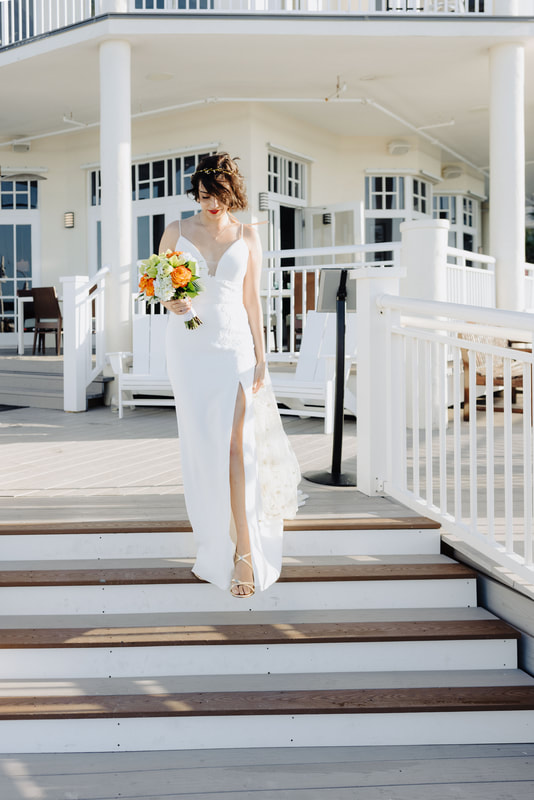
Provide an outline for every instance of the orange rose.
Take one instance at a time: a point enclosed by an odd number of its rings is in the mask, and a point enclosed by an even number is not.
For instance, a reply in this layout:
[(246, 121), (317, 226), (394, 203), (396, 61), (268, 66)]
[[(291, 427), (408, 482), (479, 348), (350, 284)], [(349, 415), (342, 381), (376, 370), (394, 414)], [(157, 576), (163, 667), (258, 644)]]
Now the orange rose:
[(174, 251), (170, 252), (168, 250), (166, 254), (164, 254), (167, 259), (169, 259), (173, 256), (179, 256), (183, 254), (183, 251)]
[(172, 282), (174, 288), (183, 288), (187, 286), (191, 279), (192, 274), (191, 270), (183, 266), (175, 268), (170, 275)]

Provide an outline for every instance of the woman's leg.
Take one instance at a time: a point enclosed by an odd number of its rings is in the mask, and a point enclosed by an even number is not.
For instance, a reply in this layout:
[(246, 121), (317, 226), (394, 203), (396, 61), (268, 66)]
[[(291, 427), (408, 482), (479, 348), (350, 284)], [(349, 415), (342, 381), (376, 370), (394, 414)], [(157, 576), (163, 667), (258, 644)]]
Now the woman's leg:
[[(250, 553), (250, 543), (248, 525), (246, 516), (245, 495), (245, 475), (243, 459), (243, 433), (246, 405), (245, 394), (240, 383), (236, 401), (230, 448), (230, 482), (231, 506), (235, 524), (237, 541), (236, 550), (239, 555), (245, 555)], [(252, 569), (242, 561), (237, 561), (235, 568), (234, 576), (236, 580), (253, 583), (254, 578)], [(247, 586), (238, 586), (233, 589), (233, 594), (247, 595), (252, 593), (251, 588)]]

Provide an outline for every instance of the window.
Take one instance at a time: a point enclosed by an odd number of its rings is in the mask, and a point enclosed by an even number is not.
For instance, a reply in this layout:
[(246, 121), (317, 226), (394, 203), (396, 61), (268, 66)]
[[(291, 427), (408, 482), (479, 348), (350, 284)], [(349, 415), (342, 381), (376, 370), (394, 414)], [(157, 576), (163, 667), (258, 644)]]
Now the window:
[(366, 178), (366, 210), (394, 211), (405, 208), (405, 180), (403, 176), (371, 176)]
[(478, 222), (479, 216), (479, 200), (461, 195), (445, 194), (433, 196), (433, 218), (438, 219), (446, 219), (450, 221), (449, 246), (458, 247), (465, 250), (473, 251), (477, 249), (479, 238)]
[(424, 181), (414, 178), (413, 181), (413, 191), (412, 195), (413, 203), (413, 210), (420, 213), (425, 214), (429, 213), (430, 209), (429, 203), (430, 195), (431, 194), (429, 185)]
[[(132, 201), (155, 199), (186, 194), (191, 188), (191, 177), (196, 170), (200, 160), (211, 153), (197, 153), (146, 162), (132, 163)], [(91, 174), (91, 206), (101, 205), (101, 170), (93, 170)]]
[(273, 153), (268, 153), (268, 191), (273, 193), (300, 200), (306, 200), (306, 163), (288, 157)]
[(38, 205), (38, 182), (25, 180), (19, 181), (2, 180), (0, 183), (0, 210), (31, 209), (37, 209)]
[(464, 197), (462, 198), (463, 204), (463, 223), (464, 227), (469, 227), (471, 228), (475, 227), (475, 221), (474, 204), (473, 200), (469, 198)]
[(456, 197), (452, 195), (438, 195), (433, 197), (433, 217), (436, 219), (448, 219), (452, 226), (456, 224)]

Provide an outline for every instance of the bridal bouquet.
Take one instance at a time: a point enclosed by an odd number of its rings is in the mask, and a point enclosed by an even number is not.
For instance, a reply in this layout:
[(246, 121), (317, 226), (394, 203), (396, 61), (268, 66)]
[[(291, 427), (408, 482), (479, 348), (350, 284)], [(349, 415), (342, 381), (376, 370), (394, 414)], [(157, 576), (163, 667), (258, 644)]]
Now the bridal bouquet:
[[(168, 250), (164, 253), (158, 255), (154, 254), (148, 259), (141, 262), (139, 286), (140, 292), (138, 298), (150, 303), (162, 301), (166, 302), (187, 297), (193, 298), (197, 296), (202, 289), (196, 272), (197, 262), (189, 253)], [(202, 322), (191, 308), (184, 317), (185, 326), (189, 329), (194, 329), (200, 326)]]

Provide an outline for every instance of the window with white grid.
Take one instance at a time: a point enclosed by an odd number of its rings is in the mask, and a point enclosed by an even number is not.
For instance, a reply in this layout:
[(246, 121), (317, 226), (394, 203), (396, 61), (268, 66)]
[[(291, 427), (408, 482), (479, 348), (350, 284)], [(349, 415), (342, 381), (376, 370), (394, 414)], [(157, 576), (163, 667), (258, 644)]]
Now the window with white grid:
[(464, 227), (474, 228), (476, 225), (476, 214), (475, 216), (476, 205), (473, 200), (474, 199), (463, 197), (463, 223)]
[[(132, 164), (132, 200), (149, 200), (186, 194), (191, 188), (191, 177), (196, 170), (200, 160), (211, 153), (191, 153), (168, 158), (136, 163)], [(99, 169), (91, 172), (91, 206), (101, 205), (101, 173)]]
[(428, 183), (414, 177), (413, 182), (412, 202), (413, 200), (413, 210), (422, 214), (426, 214), (430, 212), (430, 198), (431, 194), (430, 187)]
[(447, 219), (452, 225), (456, 224), (457, 219), (456, 210), (457, 207), (456, 196), (452, 195), (435, 195), (433, 198), (433, 217), (436, 219)]
[(405, 181), (404, 176), (366, 176), (365, 184), (366, 210), (379, 211), (390, 211), (403, 210), (405, 207)]
[(306, 164), (299, 160), (274, 153), (268, 153), (268, 191), (277, 194), (301, 200), (306, 200)]

